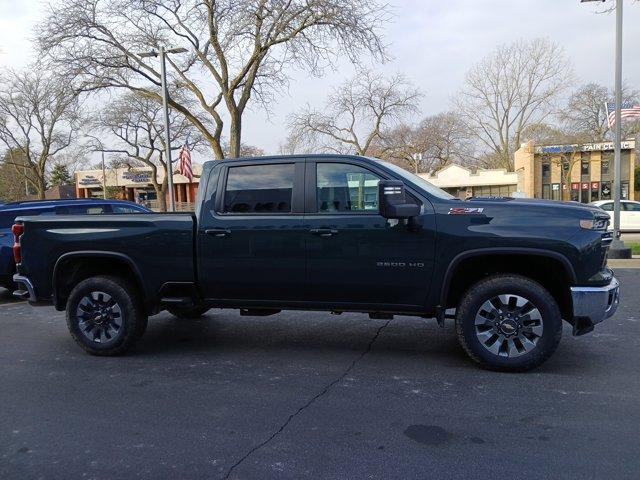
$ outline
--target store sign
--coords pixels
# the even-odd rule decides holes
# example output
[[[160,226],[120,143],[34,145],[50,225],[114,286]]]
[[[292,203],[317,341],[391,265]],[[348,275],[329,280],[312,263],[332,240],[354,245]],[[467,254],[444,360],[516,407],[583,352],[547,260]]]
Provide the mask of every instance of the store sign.
[[[581,189],[584,190],[588,190],[589,188],[589,184],[588,182],[585,182],[581,183]]]
[[[599,182],[591,182],[591,189],[596,191],[599,190]]]
[[[122,173],[122,177],[126,180],[136,183],[150,183],[151,177],[151,172],[137,172],[127,171]]]
[[[572,183],[571,185],[571,189],[574,190],[579,190],[580,188],[580,183]]]
[[[87,175],[79,179],[79,185],[86,186],[97,185],[101,185],[101,180],[92,175]]]
[[[604,143],[585,144],[581,145],[577,144],[567,145],[542,146],[536,148],[536,152],[539,153],[553,154],[568,153],[584,151],[599,151],[614,150],[614,142],[602,142]],[[635,149],[635,141],[623,141],[621,144],[621,149]]]
[[[560,187],[560,185],[558,184],[553,184],[552,186],[552,190],[557,191],[559,191]]]

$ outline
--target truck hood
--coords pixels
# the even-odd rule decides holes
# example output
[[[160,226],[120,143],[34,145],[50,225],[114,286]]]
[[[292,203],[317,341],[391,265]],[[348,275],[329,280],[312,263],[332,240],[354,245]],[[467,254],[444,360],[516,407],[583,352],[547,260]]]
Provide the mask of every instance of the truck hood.
[[[604,214],[605,212],[601,209],[592,205],[585,204],[572,201],[564,201],[537,199],[521,198],[485,198],[480,197],[468,199],[463,202],[466,204],[472,204],[479,207],[488,206],[505,208],[510,206],[517,207],[530,207],[547,208],[567,211],[567,208],[576,213],[580,211],[593,214]]]

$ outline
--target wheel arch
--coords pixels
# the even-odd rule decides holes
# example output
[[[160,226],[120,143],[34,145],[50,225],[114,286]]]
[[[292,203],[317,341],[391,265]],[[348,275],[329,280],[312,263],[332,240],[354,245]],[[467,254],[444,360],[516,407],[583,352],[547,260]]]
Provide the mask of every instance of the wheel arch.
[[[517,274],[530,278],[539,283],[549,291],[556,301],[564,318],[572,321],[572,306],[569,285],[577,282],[575,271],[567,257],[557,252],[547,250],[531,248],[483,248],[460,253],[450,263],[445,273],[440,296],[440,305],[444,308],[455,307],[466,290],[481,279],[494,274]]]
[[[58,258],[54,266],[52,280],[54,305],[57,310],[64,310],[67,298],[74,286],[81,281],[93,275],[112,275],[126,278],[134,283],[141,295],[143,304],[148,306],[150,297],[144,286],[143,278],[139,269],[130,257],[124,254],[117,252],[86,250],[88,251],[75,251],[64,254]]]

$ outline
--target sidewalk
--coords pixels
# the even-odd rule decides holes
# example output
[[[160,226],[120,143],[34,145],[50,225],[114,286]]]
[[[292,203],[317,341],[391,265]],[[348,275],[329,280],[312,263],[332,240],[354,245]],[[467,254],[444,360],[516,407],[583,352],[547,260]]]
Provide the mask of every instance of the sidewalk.
[[[631,259],[608,259],[607,262],[608,266],[614,269],[626,269],[624,268],[633,269],[640,268],[640,256],[635,256]]]

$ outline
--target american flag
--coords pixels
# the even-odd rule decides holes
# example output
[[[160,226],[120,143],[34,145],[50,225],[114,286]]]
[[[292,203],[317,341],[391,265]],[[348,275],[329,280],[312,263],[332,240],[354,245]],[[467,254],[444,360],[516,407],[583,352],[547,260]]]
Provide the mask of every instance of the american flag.
[[[179,154],[179,160],[178,169],[177,173],[179,173],[188,178],[191,183],[193,180],[193,174],[191,158],[190,152],[188,147],[186,143],[182,147]]]
[[[621,105],[621,117],[623,120],[626,119],[640,118],[640,105],[634,105],[629,102],[623,102]],[[608,124],[611,129],[615,124],[615,102],[607,102],[606,104],[608,120]]]

